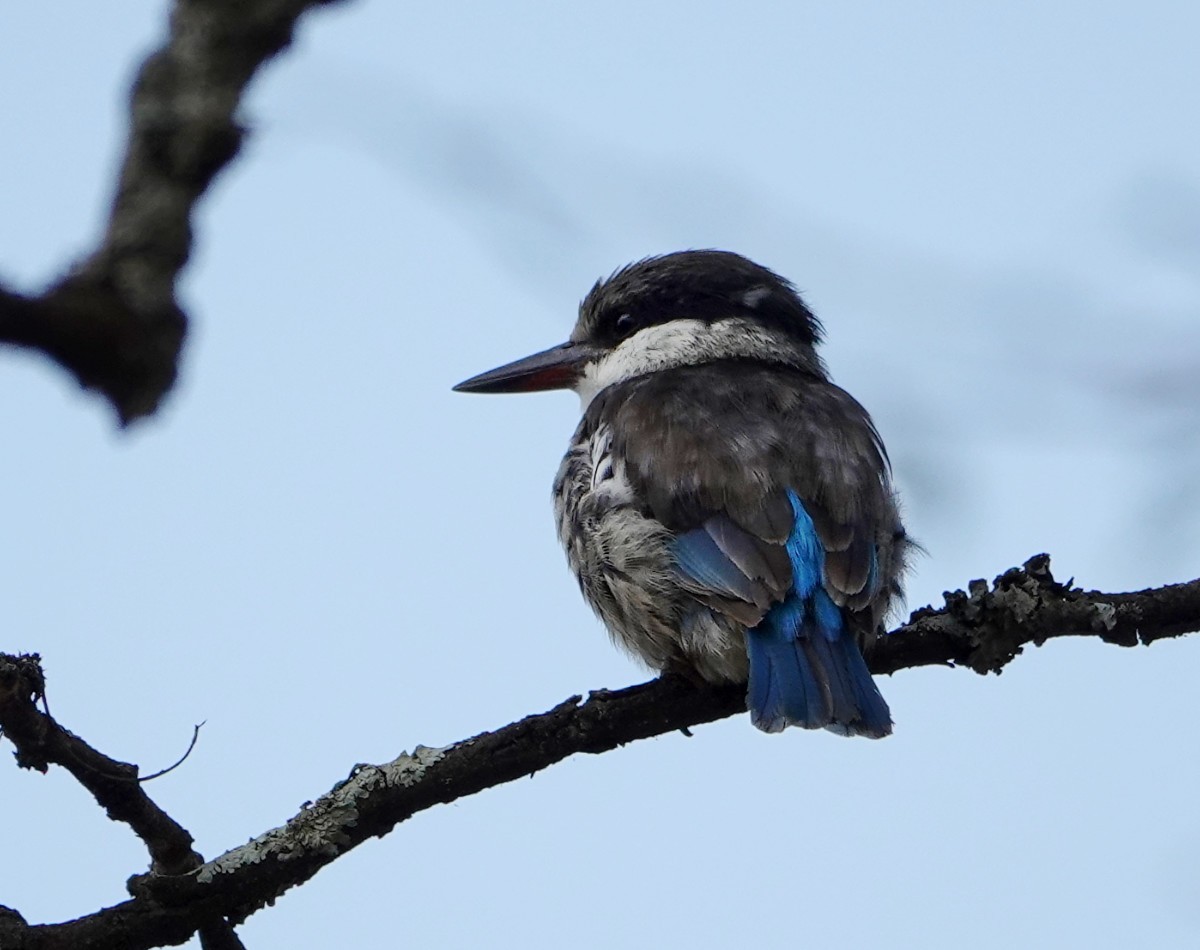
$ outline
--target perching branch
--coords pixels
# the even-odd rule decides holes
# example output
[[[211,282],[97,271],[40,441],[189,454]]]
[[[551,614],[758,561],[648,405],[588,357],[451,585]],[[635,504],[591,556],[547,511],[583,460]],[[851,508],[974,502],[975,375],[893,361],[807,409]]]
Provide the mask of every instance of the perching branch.
[[[962,665],[981,673],[999,672],[1030,643],[1039,646],[1052,638],[1071,636],[1094,636],[1113,645],[1131,647],[1200,630],[1200,579],[1153,589],[1113,594],[1083,590],[1056,582],[1050,572],[1050,555],[1039,554],[996,578],[991,589],[983,579],[970,582],[967,590],[945,593],[945,608],[926,607],[913,613],[908,622],[876,645],[869,662],[873,673],[888,673],[923,665]]]
[[[175,296],[175,282],[191,253],[193,208],[215,177],[237,154],[245,133],[235,116],[244,89],[260,66],[290,44],[296,21],[306,10],[335,0],[175,0],[167,42],[144,61],[132,88],[128,142],[109,220],[98,248],[60,281],[39,295],[25,296],[0,287],[0,342],[42,351],[72,373],[83,387],[97,390],[109,399],[123,424],[154,412],[174,383],[188,321]]]
[[[64,924],[27,926],[17,913],[0,907],[0,945],[32,950],[59,948],[146,948],[184,942],[203,922],[224,919],[238,923],[370,837],[382,836],[417,812],[532,774],[574,754],[607,752],[630,741],[683,729],[744,711],[742,688],[702,689],[679,677],[666,677],[616,692],[596,691],[585,702],[576,696],[543,713],[438,750],[420,746],[384,765],[357,765],[349,777],[282,826],[199,867],[175,874],[158,869],[130,881],[132,900]],[[943,609],[924,608],[875,647],[869,663],[876,674],[935,664],[998,672],[1026,646],[1062,636],[1094,636],[1108,643],[1132,646],[1200,630],[1200,580],[1122,595],[1085,591],[1057,583],[1050,573],[1048,556],[1039,555],[998,577],[992,586],[974,580],[966,591],[948,593]],[[35,707],[42,673],[34,658],[7,658],[0,665],[0,730],[17,745],[18,762],[30,768],[55,759],[44,750],[62,745],[65,730]]]

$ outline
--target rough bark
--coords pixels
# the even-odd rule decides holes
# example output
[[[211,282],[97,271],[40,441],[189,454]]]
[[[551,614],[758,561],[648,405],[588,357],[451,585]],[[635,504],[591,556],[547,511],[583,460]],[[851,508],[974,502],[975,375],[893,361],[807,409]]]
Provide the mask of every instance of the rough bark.
[[[0,731],[16,745],[18,765],[41,770],[54,763],[69,769],[114,819],[126,821],[146,843],[154,861],[151,871],[128,882],[133,899],[67,923],[28,926],[16,911],[0,907],[0,947],[39,950],[63,948],[146,948],[182,943],[201,927],[215,928],[222,937],[206,936],[206,946],[226,946],[217,939],[237,939],[227,927],[235,925],[370,837],[382,836],[418,812],[534,773],[577,753],[604,753],[629,742],[706,723],[744,711],[742,688],[704,689],[680,677],[666,677],[618,691],[596,690],[586,700],[574,695],[551,710],[439,749],[418,746],[383,765],[357,765],[347,778],[281,826],[204,864],[190,855],[190,835],[152,804],[136,781],[136,768],[101,756],[36,707],[45,685],[37,656],[0,657]],[[1089,592],[1054,581],[1046,554],[1037,556],[988,583],[973,580],[966,591],[947,593],[945,607],[916,611],[910,621],[879,641],[869,660],[874,673],[888,673],[931,664],[967,667],[981,673],[998,672],[1029,645],[1064,636],[1092,636],[1110,644],[1133,646],[1200,630],[1200,580],[1132,593]]]
[[[208,862],[195,852],[189,832],[148,797],[135,766],[108,758],[56,722],[44,706],[45,680],[38,656],[0,656],[0,736],[14,743],[18,766],[43,771],[53,764],[67,769],[113,820],[125,822],[148,848],[150,871],[129,881],[130,900],[67,923],[31,925],[14,909],[0,906],[0,950],[144,948],[180,944],[195,934],[212,950],[242,946],[233,927],[368,838],[385,834],[418,812],[536,772],[574,754],[607,752],[625,743],[730,716],[745,708],[741,688],[706,689],[672,676],[622,690],[571,697],[551,710],[437,750],[420,746],[383,765],[356,766],[351,775],[285,824]],[[334,0],[175,0],[166,41],[143,63],[131,92],[128,141],[107,227],[97,247],[62,279],[38,295],[0,287],[0,342],[42,352],[109,401],[123,424],[154,412],[174,384],[188,320],[176,297],[176,281],[192,250],[194,208],[217,174],[236,156],[245,133],[236,116],[241,97],[259,67],[290,44],[297,19],[308,10]],[[1126,594],[1088,592],[1055,583],[1043,554],[987,584],[980,580],[946,596],[944,608],[917,611],[907,624],[877,643],[869,662],[877,674],[936,663],[998,672],[1028,645],[1061,636],[1090,636],[1127,647],[1200,630],[1200,581]]]

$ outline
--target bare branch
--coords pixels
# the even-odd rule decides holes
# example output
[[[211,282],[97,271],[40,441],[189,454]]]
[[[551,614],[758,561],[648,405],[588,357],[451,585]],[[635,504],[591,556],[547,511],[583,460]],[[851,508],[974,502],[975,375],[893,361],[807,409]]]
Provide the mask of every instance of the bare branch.
[[[870,665],[875,673],[891,673],[901,669],[927,665],[963,664],[980,673],[998,672],[1030,643],[1040,646],[1052,638],[1071,636],[1095,636],[1108,643],[1129,647],[1200,630],[1200,579],[1155,589],[1113,594],[1084,590],[1057,583],[1050,572],[1050,556],[1041,553],[996,578],[991,589],[983,579],[970,582],[968,590],[945,593],[945,608],[924,608],[913,613],[908,623],[875,644]]]
[[[17,765],[45,773],[50,763],[62,766],[93,795],[111,819],[127,823],[146,845],[151,857],[151,873],[178,875],[197,869],[204,863],[203,857],[192,849],[193,837],[161,809],[143,791],[136,766],[107,757],[58,724],[49,713],[36,708],[44,694],[45,680],[38,654],[16,656],[0,655],[0,734],[15,744]],[[231,924],[220,914],[209,914],[195,921],[204,947],[216,950],[235,950],[242,945]],[[15,940],[4,939],[6,932],[24,932],[23,920],[0,916],[0,947],[21,946]],[[17,912],[0,908],[18,918]]]
[[[129,882],[134,899],[68,923],[25,927],[16,913],[0,920],[9,932],[19,932],[23,948],[143,948],[183,942],[201,926],[216,919],[238,923],[370,837],[382,836],[416,813],[534,773],[579,752],[602,753],[632,741],[727,717],[744,710],[743,688],[700,688],[680,677],[669,676],[623,690],[593,692],[586,702],[574,696],[551,710],[437,750],[420,746],[384,765],[358,765],[348,778],[284,825],[197,868],[178,873],[153,872]],[[1086,592],[1057,583],[1050,573],[1048,556],[1040,555],[998,577],[991,587],[981,580],[946,596],[945,608],[917,610],[909,622],[878,643],[870,661],[875,673],[933,664],[966,666],[979,672],[998,671],[1030,644],[1062,636],[1095,636],[1108,643],[1131,646],[1200,630],[1200,580],[1132,593]],[[36,692],[26,680],[41,673],[5,672],[0,665],[0,710],[17,703],[33,707]],[[21,733],[9,733],[8,718],[0,718],[6,734],[18,745],[18,758],[30,758]]]
[[[0,732],[15,745],[17,766],[46,772],[51,763],[63,767],[88,790],[113,820],[127,823],[148,848],[154,873],[181,874],[199,867],[204,861],[191,847],[193,840],[189,833],[156,805],[145,792],[138,780],[138,767],[109,758],[60,725],[48,714],[36,708],[45,686],[39,656],[29,654],[20,656],[0,655]]]
[[[0,287],[0,342],[40,350],[72,373],[83,387],[97,390],[109,399],[123,424],[154,412],[174,383],[187,320],[175,297],[175,281],[189,257],[192,243],[191,213],[217,173],[237,155],[244,133],[235,114],[245,87],[261,65],[290,44],[297,19],[307,10],[336,0],[175,0],[166,44],[145,60],[132,88],[129,137],[113,206],[100,246],[64,279],[39,296],[23,296]]]

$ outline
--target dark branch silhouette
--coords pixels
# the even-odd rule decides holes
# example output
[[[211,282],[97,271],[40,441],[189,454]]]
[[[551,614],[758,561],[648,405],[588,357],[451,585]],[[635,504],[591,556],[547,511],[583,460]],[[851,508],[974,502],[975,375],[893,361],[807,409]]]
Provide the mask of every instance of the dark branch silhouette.
[[[147,874],[130,880],[131,900],[65,924],[27,926],[15,912],[0,912],[0,944],[28,948],[143,948],[182,942],[201,925],[220,919],[236,925],[368,838],[384,835],[416,813],[534,773],[577,753],[604,753],[632,741],[684,729],[744,711],[744,689],[700,687],[681,677],[668,676],[620,691],[594,691],[585,702],[576,695],[548,711],[443,748],[418,747],[386,764],[356,766],[351,775],[285,824],[204,864],[170,870],[161,861]],[[980,580],[947,595],[945,607],[917,610],[909,622],[878,642],[869,660],[876,674],[935,664],[998,672],[1029,645],[1064,636],[1092,636],[1111,644],[1133,646],[1200,630],[1200,580],[1127,594],[1088,592],[1055,582],[1046,555],[1039,555],[988,584]],[[18,764],[41,769],[49,762],[65,766],[100,799],[98,784],[110,795],[113,769],[137,770],[97,754],[36,707],[44,683],[37,657],[0,657],[0,729],[16,745]],[[125,816],[129,811],[162,815],[130,777],[116,794],[121,811],[110,815],[128,821],[154,851],[158,825],[151,833]],[[172,821],[166,838],[177,853],[187,833]]]
[[[98,247],[63,278],[40,294],[28,295],[0,286],[0,342],[41,352],[70,371],[81,385],[106,396],[123,425],[154,412],[175,383],[188,321],[175,296],[176,280],[191,254],[193,208],[219,172],[237,155],[244,133],[235,115],[243,93],[260,66],[290,44],[297,19],[311,8],[337,0],[175,0],[167,41],[141,65],[130,96],[130,132],[108,222]],[[25,657],[0,668],[4,733],[18,745],[18,764],[44,770],[50,762],[68,768],[115,820],[126,821],[145,843],[151,855],[151,873],[182,874],[201,865],[204,859],[191,848],[192,837],[139,790],[136,767],[104,757],[43,714],[27,715],[40,689],[36,658]],[[221,914],[201,912],[173,942],[181,942],[197,931],[207,950],[237,950],[243,944]],[[36,929],[27,930],[19,913],[0,906],[0,947],[41,945]],[[25,702],[11,702],[24,692]]]
[[[193,840],[190,834],[151,801],[138,780],[138,767],[107,757],[61,726],[47,713],[36,708],[44,693],[44,679],[37,654],[13,657],[0,656],[0,729],[16,748],[16,762],[19,767],[45,772],[51,764],[63,767],[89,792],[112,820],[126,823],[146,845],[150,855],[152,872],[168,874],[184,873],[200,865],[204,861],[191,847]]]
[[[192,252],[192,209],[218,173],[237,155],[244,133],[235,116],[242,94],[259,66],[290,44],[296,20],[309,9],[335,0],[179,0],[173,5],[168,41],[144,61],[131,90],[129,137],[107,227],[98,248],[60,281],[38,295],[27,296],[0,287],[0,341],[41,351],[73,374],[81,385],[107,396],[123,424],[154,412],[174,383],[188,321],[175,296],[176,279]]]

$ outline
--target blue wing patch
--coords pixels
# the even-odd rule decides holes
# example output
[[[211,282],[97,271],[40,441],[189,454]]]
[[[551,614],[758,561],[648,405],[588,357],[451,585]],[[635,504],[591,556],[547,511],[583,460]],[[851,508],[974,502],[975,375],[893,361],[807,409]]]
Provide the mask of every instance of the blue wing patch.
[[[756,605],[764,598],[760,585],[723,552],[712,535],[704,526],[679,535],[673,542],[677,568],[695,584],[721,597],[734,598]],[[761,605],[765,608],[769,605],[769,600]]]

